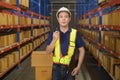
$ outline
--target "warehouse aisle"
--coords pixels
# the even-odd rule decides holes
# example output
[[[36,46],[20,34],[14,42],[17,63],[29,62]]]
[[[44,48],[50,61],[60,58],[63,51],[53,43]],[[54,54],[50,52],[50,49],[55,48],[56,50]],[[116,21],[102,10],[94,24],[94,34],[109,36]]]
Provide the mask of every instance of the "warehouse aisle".
[[[113,80],[110,76],[103,68],[104,67],[98,66],[98,65],[97,61],[93,58],[93,56],[86,51],[86,53],[84,63],[92,79],[93,80]]]
[[[34,67],[31,67],[31,56],[30,56],[24,60],[20,65],[20,66],[15,69],[14,70],[9,73],[11,74],[9,74],[2,80],[35,80],[35,71]],[[42,44],[40,48],[36,50],[44,50],[46,46],[45,44]]]
[[[98,70],[100,69],[98,68],[97,68],[96,64],[92,57],[93,56],[91,56],[88,54],[86,54],[85,59],[81,68],[77,76],[76,75],[76,80],[113,80],[105,73],[104,73],[103,69]],[[7,75],[3,80],[35,80],[35,76],[34,72],[35,74],[35,70],[32,66],[31,68],[31,57],[28,57],[27,59],[22,62],[19,68],[20,69],[14,69],[14,70],[10,72],[11,73]],[[36,50],[44,50],[46,46],[44,43],[39,49]]]
[[[31,55],[31,51],[35,50],[40,44],[40,47],[36,50],[40,51],[41,50],[45,50],[46,44],[42,44],[48,37],[51,29],[56,30],[56,27],[59,26],[57,18],[56,13],[60,7],[65,7],[69,9],[70,11],[71,17],[70,15],[71,19],[69,26],[73,28],[76,28],[80,33],[85,43],[86,48],[90,51],[86,53],[84,61],[82,66],[77,76],[76,75],[76,80],[120,80],[120,22],[119,24],[120,18],[120,0],[23,0],[0,0],[0,80],[35,80],[35,71],[34,67],[31,67],[31,56],[30,56],[26,58],[27,55]],[[102,65],[103,66],[98,66],[97,60],[96,60],[92,57],[95,56],[99,61]],[[39,60],[37,61],[41,61],[43,60]],[[23,61],[21,60],[26,59]]]

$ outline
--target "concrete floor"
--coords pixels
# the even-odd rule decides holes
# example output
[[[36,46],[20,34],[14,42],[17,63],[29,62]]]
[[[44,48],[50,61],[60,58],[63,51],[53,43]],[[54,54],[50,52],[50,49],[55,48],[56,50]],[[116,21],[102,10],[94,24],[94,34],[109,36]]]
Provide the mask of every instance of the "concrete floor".
[[[112,80],[109,75],[105,72],[103,68],[99,68],[96,63],[94,59],[93,59],[91,55],[87,54],[86,53],[85,59],[81,68],[77,76],[76,75],[76,80]],[[21,66],[17,67],[13,70],[7,75],[6,75],[4,79],[0,79],[1,80],[35,80],[35,70],[32,66],[31,68],[31,63],[30,59],[31,61],[31,56],[30,56],[24,60],[20,65]],[[45,46],[46,47],[44,43],[39,49],[36,50],[45,50]]]

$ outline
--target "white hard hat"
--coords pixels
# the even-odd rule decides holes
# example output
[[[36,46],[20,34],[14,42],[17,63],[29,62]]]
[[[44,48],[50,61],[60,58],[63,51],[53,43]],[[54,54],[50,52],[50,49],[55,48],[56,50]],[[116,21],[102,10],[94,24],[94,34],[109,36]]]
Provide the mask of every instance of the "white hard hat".
[[[62,7],[57,11],[56,16],[57,18],[58,16],[58,14],[63,11],[64,11],[68,12],[71,17],[71,13],[68,8],[64,7]]]

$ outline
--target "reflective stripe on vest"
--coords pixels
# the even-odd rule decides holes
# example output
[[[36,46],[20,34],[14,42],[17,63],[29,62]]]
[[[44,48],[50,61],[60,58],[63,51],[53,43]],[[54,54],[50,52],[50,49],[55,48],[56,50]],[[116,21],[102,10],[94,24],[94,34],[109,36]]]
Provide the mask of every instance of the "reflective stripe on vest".
[[[69,64],[71,60],[71,58],[74,53],[75,47],[76,33],[77,31],[74,29],[73,28],[70,34],[70,41],[68,47],[68,51],[66,56],[62,56],[61,48],[60,43],[60,39],[59,37],[55,44],[55,49],[53,58],[53,62],[56,63],[67,65],[69,65]]]

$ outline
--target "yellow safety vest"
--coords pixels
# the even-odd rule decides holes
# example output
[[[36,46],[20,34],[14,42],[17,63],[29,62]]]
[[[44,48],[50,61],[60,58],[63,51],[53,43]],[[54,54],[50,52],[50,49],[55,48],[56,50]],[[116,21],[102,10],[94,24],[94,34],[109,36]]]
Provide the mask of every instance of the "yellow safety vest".
[[[55,49],[53,57],[53,62],[59,64],[69,65],[69,64],[71,60],[72,55],[73,56],[75,48],[75,43],[77,30],[73,29],[72,30],[70,34],[70,41],[68,47],[68,51],[66,56],[62,56],[61,48],[60,43],[60,39],[59,37],[55,44]]]

